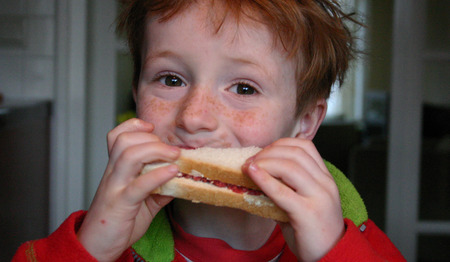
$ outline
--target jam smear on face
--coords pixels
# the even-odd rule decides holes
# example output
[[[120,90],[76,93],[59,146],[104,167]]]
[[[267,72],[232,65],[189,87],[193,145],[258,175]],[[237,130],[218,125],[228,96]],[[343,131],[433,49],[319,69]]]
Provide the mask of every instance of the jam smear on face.
[[[199,176],[195,176],[183,173],[182,173],[181,177],[194,180],[194,181],[198,181],[206,183],[222,188],[226,188],[231,190],[236,193],[246,193],[250,195],[256,195],[254,196],[263,195],[265,194],[262,191],[248,188],[243,186],[235,185],[227,183],[222,182],[218,180],[211,180],[207,178]]]

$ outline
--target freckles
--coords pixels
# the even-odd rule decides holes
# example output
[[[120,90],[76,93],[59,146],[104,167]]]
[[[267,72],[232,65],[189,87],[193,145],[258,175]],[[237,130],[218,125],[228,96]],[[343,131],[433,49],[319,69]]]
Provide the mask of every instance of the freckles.
[[[144,120],[149,120],[152,122],[155,120],[160,119],[169,114],[173,110],[174,106],[174,102],[171,102],[163,101],[157,98],[151,98],[147,100],[142,102],[138,102],[137,109],[138,117]]]
[[[236,112],[231,114],[234,122],[240,126],[246,126],[248,127],[258,125],[258,121],[254,112]]]
[[[241,141],[244,146],[253,145],[257,146],[264,147],[272,143],[283,135],[279,133],[280,120],[274,115],[269,112],[258,112],[236,112],[232,114],[235,128]]]
[[[221,114],[221,113],[226,111],[226,107],[213,96],[207,96],[205,100],[206,100],[207,108],[211,110],[216,114]],[[208,109],[204,109],[205,111]]]
[[[270,122],[268,119],[267,113],[255,112],[235,112],[229,113],[236,127],[244,131],[250,135],[258,135],[264,133],[269,128],[267,127]]]

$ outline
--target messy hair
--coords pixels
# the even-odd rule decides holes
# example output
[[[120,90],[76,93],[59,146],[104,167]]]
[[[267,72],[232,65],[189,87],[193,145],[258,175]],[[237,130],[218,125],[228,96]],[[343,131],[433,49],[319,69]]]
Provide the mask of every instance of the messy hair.
[[[267,25],[276,40],[280,42],[287,54],[287,58],[295,60],[296,68],[297,93],[296,110],[298,116],[320,99],[329,97],[332,85],[336,82],[343,83],[350,60],[355,56],[354,39],[345,21],[349,21],[358,24],[351,14],[346,14],[337,0],[227,0],[220,2],[222,9],[222,22],[216,23],[218,33],[226,17],[232,16],[238,24],[243,16],[257,21]],[[166,21],[185,10],[197,0],[120,0],[122,7],[117,26],[118,32],[125,33],[134,64],[133,87],[137,89],[140,74],[142,59],[141,54],[144,37],[145,26],[148,18],[157,18],[162,22]],[[218,0],[210,0],[212,9]]]

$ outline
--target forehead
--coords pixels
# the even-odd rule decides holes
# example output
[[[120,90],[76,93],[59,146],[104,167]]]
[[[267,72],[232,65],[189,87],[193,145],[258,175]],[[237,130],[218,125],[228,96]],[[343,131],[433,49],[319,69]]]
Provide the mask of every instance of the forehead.
[[[202,29],[209,32],[213,35],[221,35],[225,31],[235,30],[233,34],[237,37],[244,31],[238,29],[244,26],[247,31],[250,29],[262,31],[271,37],[266,37],[265,41],[270,40],[269,43],[275,48],[285,48],[281,42],[280,35],[273,25],[268,25],[268,19],[264,18],[263,12],[258,9],[256,4],[252,1],[228,1],[200,0],[197,1],[182,1],[183,4],[175,8],[166,6],[163,12],[158,14],[149,13],[147,17],[147,21],[156,22],[169,22],[178,21],[182,23],[187,23],[194,20],[203,24]],[[228,30],[223,30],[225,26]],[[196,15],[191,16],[192,12]]]
[[[239,15],[235,12],[223,12],[229,10],[222,4],[211,5],[209,1],[200,1],[191,5],[167,19],[161,16],[149,18],[147,20],[144,39],[143,51],[143,58],[155,49],[173,47],[179,50],[190,47],[194,41],[200,53],[205,43],[214,44],[218,45],[214,52],[222,52],[242,58],[239,60],[260,60],[259,63],[271,63],[266,65],[267,67],[276,66],[279,64],[290,67],[295,67],[293,59],[288,57],[288,53],[283,47],[278,37],[269,26],[261,22],[261,15],[251,10],[242,9],[242,13]],[[227,46],[227,50],[222,50],[223,46]],[[270,71],[278,71],[278,68],[274,68]]]

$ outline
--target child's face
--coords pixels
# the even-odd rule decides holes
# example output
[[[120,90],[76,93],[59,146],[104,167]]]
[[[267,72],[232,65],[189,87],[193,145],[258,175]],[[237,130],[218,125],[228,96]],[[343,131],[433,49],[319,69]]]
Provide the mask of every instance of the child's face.
[[[155,125],[154,133],[166,143],[183,147],[238,147],[254,145],[263,147],[282,137],[294,136],[301,127],[295,113],[296,105],[296,87],[294,63],[287,59],[284,50],[278,47],[274,48],[272,35],[266,27],[259,23],[242,20],[238,27],[232,19],[226,19],[219,33],[215,33],[215,27],[211,25],[206,9],[199,6],[191,6],[191,8],[163,23],[153,20],[147,22],[143,47],[141,76],[135,95],[138,117]]]

